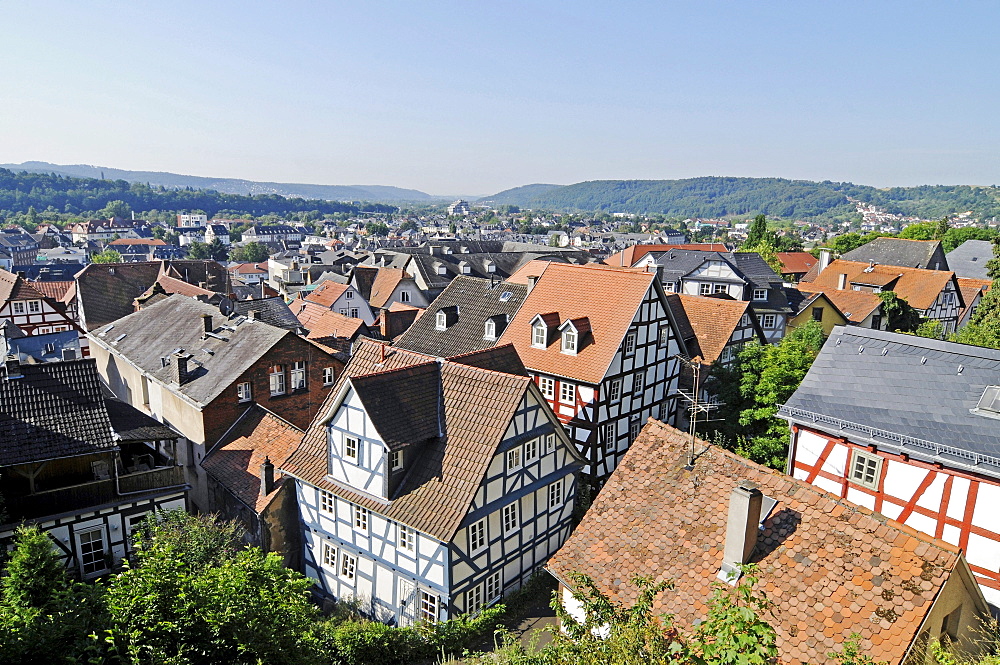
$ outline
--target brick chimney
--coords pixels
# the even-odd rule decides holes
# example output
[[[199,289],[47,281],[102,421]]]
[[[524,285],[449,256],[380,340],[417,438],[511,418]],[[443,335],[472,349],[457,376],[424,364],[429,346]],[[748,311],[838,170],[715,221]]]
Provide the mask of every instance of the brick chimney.
[[[743,481],[730,494],[730,500],[725,541],[723,563],[718,578],[734,585],[741,575],[739,566],[749,562],[757,541],[760,523],[763,496],[753,483]]]
[[[266,455],[264,462],[260,466],[260,476],[261,480],[260,489],[261,496],[267,496],[273,491],[274,485],[274,466]]]
[[[211,314],[206,314],[200,315],[203,321],[203,325],[205,336],[214,331],[213,322],[213,318]]]
[[[172,381],[178,385],[183,385],[189,378],[189,373],[188,364],[193,355],[184,352],[183,348],[172,355],[172,368],[173,366]]]

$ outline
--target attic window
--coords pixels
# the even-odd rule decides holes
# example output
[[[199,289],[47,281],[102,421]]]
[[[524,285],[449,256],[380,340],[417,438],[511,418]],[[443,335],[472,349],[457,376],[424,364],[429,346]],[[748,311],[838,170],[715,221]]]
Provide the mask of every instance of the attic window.
[[[439,276],[443,276],[447,274],[447,270],[445,266],[442,264],[437,264],[437,273]]]
[[[547,327],[540,321],[532,326],[532,347],[539,348],[545,348],[547,345]]]
[[[568,354],[574,355],[577,353],[578,339],[577,331],[571,328],[567,328],[562,332],[561,343],[561,352]]]
[[[485,265],[487,273],[495,273],[496,271],[496,265],[492,261],[488,261]]]
[[[447,327],[447,317],[444,311],[439,311],[436,315],[436,330],[445,330]]]
[[[471,274],[471,266],[467,262],[464,261],[459,263],[462,275],[467,275]]]
[[[493,319],[489,319],[485,321],[484,339],[489,340],[496,340],[496,324]]]
[[[991,385],[986,387],[976,407],[973,411],[986,415],[1000,417],[1000,386]]]
[[[501,294],[499,298],[499,302],[506,302],[513,296],[512,292],[506,291],[502,293]]]

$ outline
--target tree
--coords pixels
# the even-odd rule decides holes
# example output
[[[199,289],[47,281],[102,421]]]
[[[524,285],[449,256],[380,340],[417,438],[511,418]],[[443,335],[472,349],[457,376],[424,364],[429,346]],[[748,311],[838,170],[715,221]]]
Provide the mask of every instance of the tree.
[[[111,249],[106,249],[106,250],[92,254],[90,258],[91,263],[121,263],[121,255],[118,251]]]
[[[103,209],[99,213],[102,218],[111,219],[116,217],[121,218],[125,218],[131,216],[132,208],[127,203],[121,200],[114,200],[108,202]]]
[[[214,238],[211,242],[207,244],[207,249],[209,258],[219,261],[223,261],[227,260],[229,253],[228,249],[218,238]]]
[[[400,224],[399,229],[400,232],[408,231],[415,232],[419,232],[420,228],[416,221],[412,220],[406,220]]]
[[[451,221],[449,224],[449,233],[454,236],[457,232],[457,225],[455,221]]]
[[[939,222],[923,222],[909,225],[900,232],[898,237],[906,239],[917,240],[934,240],[939,227]]]
[[[987,293],[983,295],[978,306],[969,323],[951,337],[952,341],[990,348],[1000,349],[1000,281],[994,281]]]
[[[269,257],[270,252],[267,246],[255,241],[246,243],[244,246],[232,249],[230,253],[230,259],[234,261],[257,263],[265,260]]]
[[[777,256],[777,251],[774,245],[765,240],[755,245],[744,244],[737,252],[751,252],[758,253],[761,257],[776,274],[780,276],[784,270],[784,266]]]
[[[835,237],[828,245],[838,254],[844,254],[866,244],[879,237],[884,237],[888,234],[870,233],[864,235],[854,232],[850,232]]]
[[[936,339],[944,339],[943,325],[940,321],[931,319],[924,320],[915,330],[914,334],[921,337]]]
[[[938,240],[942,240],[946,235],[950,229],[949,218],[946,216],[939,220],[936,224],[932,239]]]
[[[379,222],[369,222],[365,228],[368,234],[378,236],[387,236],[389,233],[389,229],[386,224]]]
[[[766,216],[762,214],[758,214],[754,219],[748,231],[747,238],[743,246],[756,246],[770,239],[767,230]]]
[[[886,317],[888,330],[902,332],[915,332],[922,322],[920,314],[905,300],[892,291],[886,291],[878,294],[882,302],[882,310]]]
[[[192,259],[207,259],[210,257],[210,253],[208,245],[202,242],[195,241],[188,244],[187,249],[188,257]]]

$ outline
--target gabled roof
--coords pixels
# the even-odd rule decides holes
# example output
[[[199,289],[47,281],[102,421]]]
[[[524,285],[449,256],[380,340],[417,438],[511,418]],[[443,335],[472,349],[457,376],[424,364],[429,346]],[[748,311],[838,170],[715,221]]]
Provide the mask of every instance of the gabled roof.
[[[41,299],[44,297],[43,293],[36,289],[34,284],[19,276],[4,269],[0,268],[0,303],[17,300],[36,299]]]
[[[728,252],[728,248],[723,243],[687,243],[685,244],[639,244],[628,247],[621,251],[606,258],[603,262],[608,265],[616,267],[632,267],[647,254],[651,252],[661,252],[673,249],[724,252]]]
[[[418,318],[395,343],[399,347],[433,356],[448,357],[493,346],[497,341],[484,339],[486,319],[496,316],[507,317],[504,325],[496,327],[498,338],[519,309],[526,295],[526,286],[465,276],[461,276],[454,279],[429,306],[429,315]],[[434,314],[439,309],[451,306],[460,307],[457,321],[444,330],[437,330]]]
[[[984,240],[967,240],[963,244],[946,254],[948,266],[958,277],[965,278],[988,279],[986,263],[994,257],[992,242]]]
[[[265,298],[260,298],[252,300],[237,300],[232,303],[233,312],[238,315],[249,316],[250,311],[257,311],[259,320],[276,327],[294,331],[300,327],[299,321],[281,296]]]
[[[1000,351],[903,334],[848,326],[835,328],[802,383],[778,414],[813,428],[831,429],[853,441],[876,444],[881,449],[898,450],[916,458],[962,467],[974,467],[976,472],[1000,477],[1000,418],[973,413],[987,386],[1000,384]],[[867,427],[892,434],[879,434],[876,442]],[[975,456],[980,455],[980,464],[972,464]]]
[[[257,404],[253,404],[239,418],[213,449],[202,460],[201,465],[210,475],[245,505],[258,513],[262,512],[278,494],[277,489],[281,487],[285,478],[277,471],[301,442],[303,431]],[[262,496],[260,489],[261,482],[260,467],[267,457],[275,468],[275,488],[266,496]]]
[[[848,261],[867,262],[873,261],[877,263],[904,267],[948,271],[949,267],[938,240],[914,240],[891,237],[880,237],[842,255],[841,258]]]
[[[596,384],[603,380],[646,294],[654,287],[655,273],[552,263],[548,266],[497,343],[513,343],[525,366],[531,370]],[[531,346],[530,323],[538,314],[555,314],[556,327],[566,319],[589,317],[592,333],[591,342],[579,349],[576,355],[563,354],[554,340],[544,349]]]
[[[360,376],[349,379],[350,384],[364,405],[365,410],[384,443],[393,450],[435,438],[442,434],[443,428],[440,398],[441,371],[437,361],[428,361],[424,363]]]
[[[77,293],[79,304],[83,311],[82,317],[90,331],[134,312],[134,300],[140,296],[156,281],[161,269],[161,261],[117,264],[90,264],[76,275]]]
[[[293,302],[297,312],[293,312],[297,318],[299,325],[309,331],[307,336],[311,339],[320,339],[334,337],[339,338],[352,339],[359,333],[367,330],[364,321],[358,318],[349,317],[328,309],[320,305],[306,301]]]
[[[333,306],[336,301],[347,291],[352,288],[349,284],[342,284],[332,280],[327,280],[322,282],[319,286],[306,295],[305,300],[324,306],[328,308]]]
[[[399,283],[413,278],[403,270],[395,268],[379,268],[376,276],[372,284],[368,299],[369,303],[372,307],[382,308],[391,296]]]
[[[873,312],[882,306],[882,300],[878,295],[870,292],[849,289],[841,290],[834,288],[821,288],[812,283],[801,282],[795,287],[798,291],[811,297],[822,293],[832,305],[851,323],[860,324]],[[789,288],[789,292],[795,291]]]
[[[101,452],[115,448],[112,427],[105,405],[95,359],[79,360],[20,365],[21,378],[0,378],[0,465],[5,466]]]
[[[876,661],[901,662],[938,594],[962,559],[959,549],[800,481],[696,439],[694,469],[688,470],[689,435],[650,419],[565,545],[549,562],[547,568],[566,584],[574,572],[586,574],[615,601],[631,605],[637,598],[637,589],[628,582],[636,575],[651,575],[654,581],[674,580],[674,587],[663,592],[654,602],[653,613],[671,613],[679,624],[689,626],[705,618],[712,589],[722,566],[730,496],[737,484],[748,481],[776,503],[762,518],[762,532],[750,560],[759,567],[757,588],[772,603],[772,615],[767,617],[777,634],[778,659],[783,663],[827,663],[829,652],[838,651],[852,632],[859,633],[862,652]],[[975,610],[985,612],[985,602]]]
[[[808,290],[815,286],[817,290],[830,291],[838,288],[839,275],[846,274],[848,284],[859,284],[891,287],[883,290],[892,290],[900,297],[905,298],[912,307],[919,310],[925,310],[933,306],[934,302],[945,287],[955,279],[953,272],[942,270],[929,270],[910,268],[893,265],[870,264],[839,259],[830,264],[825,270],[813,279],[804,278],[802,284]]]
[[[960,320],[964,318],[966,310],[974,304],[977,297],[989,291],[993,283],[990,279],[975,279],[958,277],[957,280],[962,297],[962,300],[965,305],[959,316]]]
[[[352,279],[355,284],[358,291],[367,301],[370,298],[373,285],[380,269],[367,266],[355,266],[352,273]]]
[[[819,261],[808,252],[777,252],[776,256],[783,266],[783,274],[805,274]]]
[[[58,302],[75,286],[75,281],[35,281],[31,283],[32,287],[46,297]]]
[[[431,357],[365,340],[360,344],[305,435],[299,448],[282,467],[284,471],[310,484],[332,492],[346,499],[443,541],[450,541],[464,519],[493,455],[526,391],[534,389],[530,378],[492,371],[450,360],[437,361]],[[386,376],[402,368],[413,368],[394,375],[404,382],[412,378],[423,386],[436,372],[444,422],[444,437],[435,437],[424,444],[396,494],[388,504],[327,480],[327,437],[325,424],[348,381],[370,388],[361,377],[376,374],[370,381],[385,382]],[[423,427],[409,439],[426,435],[431,429]],[[378,415],[390,419],[392,412]],[[398,437],[406,434],[397,428]]]
[[[254,274],[258,275],[263,274],[268,274],[268,270],[266,262],[254,263],[245,262],[232,265],[226,270],[240,275],[245,274]]]
[[[731,339],[735,331],[740,325],[743,315],[749,313],[750,303],[746,301],[678,294],[667,294],[667,302],[679,320],[686,320],[697,343],[697,351],[689,346],[689,352],[700,355],[706,363],[712,363],[719,359],[725,347]]]
[[[91,341],[124,358],[173,390],[201,405],[206,405],[226,389],[255,362],[291,332],[260,321],[250,321],[243,317],[227,318],[214,306],[184,296],[171,296],[114,322],[113,327],[103,326],[90,332]],[[173,352],[179,348],[193,355],[188,367],[191,377],[180,386],[173,382]],[[205,337],[203,315],[212,316],[215,336]],[[170,358],[165,367],[162,358]]]

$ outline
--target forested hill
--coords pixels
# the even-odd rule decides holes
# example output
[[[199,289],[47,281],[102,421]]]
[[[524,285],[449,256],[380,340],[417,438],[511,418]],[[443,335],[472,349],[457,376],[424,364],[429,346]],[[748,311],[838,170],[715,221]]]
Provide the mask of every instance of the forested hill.
[[[202,210],[211,217],[221,213],[234,215],[249,214],[257,216],[269,214],[283,215],[294,212],[317,212],[324,214],[343,212],[354,213],[361,211],[392,212],[397,208],[382,204],[350,204],[333,201],[285,197],[273,194],[251,196],[235,194],[226,194],[204,189],[175,189],[117,180],[67,177],[51,174],[16,172],[0,168],[0,218],[15,213],[25,213],[32,207],[39,212],[51,209],[55,212],[87,215],[102,210],[110,201],[119,200],[126,202],[137,213],[154,210],[165,211]]]
[[[435,198],[422,191],[379,185],[325,185],[252,181],[243,179],[203,177],[151,171],[133,171],[89,165],[62,165],[33,161],[20,164],[0,164],[0,168],[6,168],[16,172],[49,173],[79,178],[121,180],[171,188],[190,188],[217,191],[221,193],[249,195],[276,194],[283,196],[338,201],[367,201],[388,203],[403,202],[430,202]]]
[[[528,186],[504,191],[484,199],[528,208],[567,212],[622,212],[640,214],[662,214],[674,217],[717,217],[762,214],[772,217],[798,219],[841,217],[855,211],[848,197],[883,207],[888,212],[933,219],[971,210],[980,218],[1000,216],[1000,191],[997,187],[949,186],[927,186],[881,189],[869,186],[827,181],[819,182],[773,178],[701,177],[681,180],[612,180],[584,182],[565,186]]]

